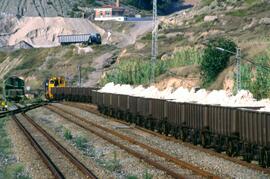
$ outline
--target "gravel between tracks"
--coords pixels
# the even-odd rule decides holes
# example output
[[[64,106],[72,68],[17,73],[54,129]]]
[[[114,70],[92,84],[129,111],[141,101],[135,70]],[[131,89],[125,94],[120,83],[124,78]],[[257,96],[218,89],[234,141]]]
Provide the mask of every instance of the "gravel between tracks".
[[[63,154],[59,151],[58,150],[54,145],[50,143],[48,139],[42,134],[33,126],[23,117],[21,115],[17,115],[18,119],[21,121],[24,126],[31,134],[43,149],[52,160],[55,164],[58,167],[65,177],[65,178],[70,179],[77,178],[79,179],[86,178]]]
[[[109,178],[111,177],[108,173],[98,166],[89,158],[85,155],[84,155],[72,145],[63,138],[63,134],[61,130],[60,129],[63,124],[64,126],[69,125],[63,122],[61,125],[57,125],[59,121],[59,120],[48,111],[42,108],[42,109],[30,111],[27,114],[44,129],[62,145],[77,158],[86,166],[96,174],[98,178]],[[78,135],[78,131],[80,130],[74,130],[75,135]]]
[[[183,169],[174,164],[167,161],[165,159],[154,154],[153,154],[147,150],[135,144],[130,144],[130,143],[115,136],[107,132],[105,132],[106,136],[115,141],[119,142],[120,144],[130,148],[135,151],[139,153],[149,157],[153,160],[157,162],[166,166],[174,172],[186,177],[187,178],[200,178],[199,176],[195,176],[192,172],[186,169]],[[77,122],[86,126],[88,126],[93,127],[89,124],[85,124],[85,123],[81,121],[76,119],[77,118],[71,117],[75,120],[77,120]],[[100,133],[103,133],[104,135],[104,131],[101,129],[95,128],[94,126],[94,130]]]
[[[79,136],[83,136],[87,139],[87,143],[89,147],[89,151],[93,151],[95,152],[84,153],[81,151],[78,153],[83,153],[84,157],[92,160],[101,168],[111,174],[109,177],[99,176],[101,178],[120,178],[118,179],[127,178],[130,176],[136,176],[139,178],[144,178],[143,176],[147,173],[154,176],[152,178],[171,178],[164,173],[164,172],[159,170],[132,156],[123,150],[113,145],[91,133],[75,125],[53,113],[43,108],[39,109],[33,110],[27,113],[36,120],[38,123],[42,123],[43,127],[51,129],[55,133],[53,136],[57,138],[61,137],[63,141],[64,140],[61,127],[70,130],[74,137]],[[111,171],[108,167],[108,163],[113,160],[115,153],[117,157],[117,159],[120,163],[120,168],[115,171]]]
[[[27,138],[24,135],[22,131],[18,128],[17,124],[13,120],[9,120],[6,127],[7,128],[7,132],[11,140],[13,146],[12,149],[18,161],[22,162],[24,164],[26,172],[29,173],[31,178],[34,179],[52,179],[54,178],[49,170],[43,162],[38,154],[35,150],[31,145]]]
[[[253,178],[269,178],[270,176],[261,172],[253,170],[243,166],[239,165],[227,160],[213,156],[201,151],[195,150],[175,142],[166,140],[155,136],[137,129],[131,127],[128,129],[120,128],[125,125],[91,113],[82,110],[67,106],[59,104],[54,104],[64,109],[68,109],[71,112],[80,116],[85,117],[90,120],[98,122],[100,125],[114,129],[120,126],[117,131],[128,136],[132,137],[141,142],[148,144],[182,160],[200,167],[201,168],[220,176],[230,178],[246,178],[244,179]]]

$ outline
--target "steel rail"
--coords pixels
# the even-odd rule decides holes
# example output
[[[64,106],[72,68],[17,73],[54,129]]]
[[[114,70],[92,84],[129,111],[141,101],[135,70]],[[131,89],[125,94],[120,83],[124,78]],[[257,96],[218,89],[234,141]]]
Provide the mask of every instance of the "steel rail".
[[[17,107],[18,108],[13,110],[2,112],[0,114],[0,118],[1,118],[5,117],[9,115],[14,115],[18,113],[25,112],[29,110],[31,110],[42,106],[47,104],[46,102],[42,102],[37,104],[32,104],[32,105],[20,108],[20,107],[16,105]]]
[[[169,175],[170,175],[175,178],[184,179],[185,177],[162,165],[158,163],[146,156],[134,150],[129,148],[107,136],[91,128],[74,121],[62,114],[66,112],[61,112],[57,111],[51,107],[47,106],[45,107],[50,110],[67,120],[71,122],[96,135],[112,144],[117,146],[122,149],[126,151],[137,158],[138,158],[159,169],[164,171]]]
[[[83,164],[72,154],[57,141],[48,133],[32,119],[27,115],[24,113],[22,113],[23,117],[30,123],[49,140],[64,156],[68,158],[70,162],[76,166],[87,178],[96,179],[97,179],[97,176],[91,171]]]
[[[37,142],[24,126],[22,124],[14,114],[12,117],[12,118],[16,123],[21,130],[30,142],[31,144],[37,152],[41,158],[42,160],[48,168],[52,173],[53,176],[57,179],[62,179],[66,178],[64,176],[58,168],[52,161],[46,153]]]
[[[213,156],[221,158],[232,162],[248,168],[251,169],[266,173],[266,174],[270,174],[270,169],[261,167],[256,164],[247,162],[239,159],[228,156],[225,154],[220,153],[198,146],[185,142],[180,141],[180,140],[175,138],[171,136],[166,136],[150,130],[139,126],[135,126],[134,128],[150,134],[154,136],[162,138],[165,140],[175,142],[190,148],[204,152]],[[87,107],[83,104],[82,103],[66,102],[61,103],[68,106],[71,106],[75,108],[82,109],[88,112],[101,116],[109,118],[109,119],[126,125],[130,125],[130,123],[124,121],[108,116],[104,115],[99,112],[95,106],[91,106]]]
[[[211,178],[219,178],[219,177],[212,174],[199,168],[199,167],[192,165],[184,161],[178,159],[167,154],[166,153],[147,145],[132,138],[125,135],[119,133],[113,130],[99,125],[86,119],[72,113],[68,111],[55,106],[46,106],[46,108],[48,108],[54,111],[54,112],[58,113],[60,113],[53,109],[54,108],[55,108],[61,111],[74,117],[79,119],[84,122],[109,133],[122,139],[123,140],[127,141],[130,143],[135,144],[149,151],[150,152],[155,154],[160,157],[164,158],[168,161],[173,163],[181,167],[192,171],[196,174],[204,177]],[[61,116],[66,118],[65,116],[61,115]]]

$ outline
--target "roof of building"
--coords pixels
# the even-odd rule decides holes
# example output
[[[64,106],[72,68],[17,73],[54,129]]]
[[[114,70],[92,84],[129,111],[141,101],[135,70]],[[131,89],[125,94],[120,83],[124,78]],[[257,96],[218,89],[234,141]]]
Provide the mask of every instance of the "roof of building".
[[[91,34],[75,34],[73,35],[59,35],[58,38],[60,43],[80,43],[89,41]]]
[[[94,8],[94,10],[108,10],[121,11],[125,11],[125,9],[121,7],[109,6],[105,6],[98,8]]]

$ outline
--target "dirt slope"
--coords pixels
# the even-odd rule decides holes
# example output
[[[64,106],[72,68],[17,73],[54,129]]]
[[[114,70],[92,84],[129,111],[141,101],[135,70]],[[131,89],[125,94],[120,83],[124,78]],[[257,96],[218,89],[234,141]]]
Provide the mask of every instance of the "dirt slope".
[[[8,41],[8,45],[14,45],[23,40],[31,44],[35,47],[50,47],[59,45],[57,36],[61,34],[66,34],[64,35],[72,34],[76,34],[91,33],[96,32],[102,35],[106,32],[105,31],[90,21],[86,19],[73,18],[53,17],[24,17],[19,20],[18,25],[14,27],[13,31],[15,31],[15,33],[11,35]]]

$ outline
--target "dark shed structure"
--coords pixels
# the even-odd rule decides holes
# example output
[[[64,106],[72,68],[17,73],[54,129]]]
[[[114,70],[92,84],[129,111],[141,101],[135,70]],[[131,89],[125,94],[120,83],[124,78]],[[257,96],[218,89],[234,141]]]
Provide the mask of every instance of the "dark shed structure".
[[[60,35],[58,36],[59,42],[61,45],[65,45],[77,43],[80,43],[88,45],[95,43],[97,44],[101,44],[101,38],[100,34],[96,33],[92,33],[94,34],[82,34],[66,35]]]

